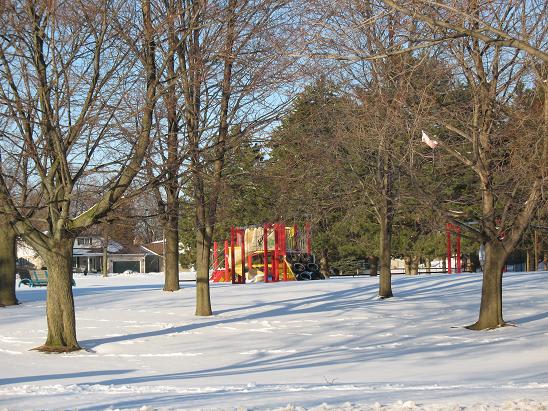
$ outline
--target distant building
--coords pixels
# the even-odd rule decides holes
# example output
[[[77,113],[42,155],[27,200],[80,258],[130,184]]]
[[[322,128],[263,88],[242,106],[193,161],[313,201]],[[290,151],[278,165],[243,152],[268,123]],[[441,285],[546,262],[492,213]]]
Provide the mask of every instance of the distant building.
[[[142,245],[124,245],[109,239],[107,248],[108,268],[109,272],[120,273],[128,270],[141,273],[148,272],[159,272],[164,270],[163,241],[158,241]],[[102,268],[104,240],[101,236],[89,236],[76,237],[73,250],[73,272],[101,272]],[[19,268],[36,269],[43,268],[45,264],[35,250],[23,242],[19,242],[17,249],[17,264]]]
[[[17,255],[16,266],[19,268],[27,268],[41,269],[44,265],[43,261],[36,251],[31,247],[22,241],[17,241]]]

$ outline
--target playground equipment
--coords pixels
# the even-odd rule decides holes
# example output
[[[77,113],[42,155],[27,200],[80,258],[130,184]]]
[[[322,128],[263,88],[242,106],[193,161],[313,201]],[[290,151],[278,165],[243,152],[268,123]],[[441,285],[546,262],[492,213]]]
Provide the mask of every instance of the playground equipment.
[[[300,232],[297,226],[285,226],[285,224],[266,224],[261,227],[252,227],[242,228],[232,227],[230,233],[230,240],[225,240],[223,250],[219,250],[219,243],[214,241],[213,256],[213,270],[210,280],[216,282],[231,282],[235,284],[244,284],[248,282],[270,282],[319,279],[321,276],[311,249],[311,228],[309,224],[304,225],[304,231]]]

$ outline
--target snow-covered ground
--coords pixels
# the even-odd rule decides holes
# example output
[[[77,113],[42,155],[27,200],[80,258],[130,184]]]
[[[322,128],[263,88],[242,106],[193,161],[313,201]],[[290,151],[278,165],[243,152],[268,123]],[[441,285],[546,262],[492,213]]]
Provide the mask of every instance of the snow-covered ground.
[[[78,339],[85,350],[68,354],[45,354],[29,350],[42,344],[46,338],[45,289],[18,288],[19,306],[0,309],[0,409],[245,409],[440,410],[548,409],[548,272],[504,274],[504,317],[517,326],[476,333],[463,328],[477,319],[481,285],[480,274],[396,276],[392,282],[396,298],[382,301],[376,299],[377,279],[369,277],[333,279],[325,281],[238,285],[211,284],[214,317],[194,317],[194,282],[181,282],[183,290],[172,293],[162,292],[162,274],[143,274],[76,277],[75,297]]]

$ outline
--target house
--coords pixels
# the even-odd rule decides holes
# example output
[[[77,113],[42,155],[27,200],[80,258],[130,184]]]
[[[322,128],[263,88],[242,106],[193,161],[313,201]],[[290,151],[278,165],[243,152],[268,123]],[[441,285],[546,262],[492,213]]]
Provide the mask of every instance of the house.
[[[133,245],[135,244],[124,245],[116,241],[109,240],[107,248],[108,272],[120,273],[128,270],[141,273],[148,272],[158,272],[163,270],[163,253],[154,251],[154,245],[158,242],[144,245]],[[102,237],[97,236],[77,237],[73,249],[73,268],[75,272],[82,272],[87,268],[87,272],[100,272],[101,270],[104,251],[104,241]]]
[[[16,267],[18,268],[41,269],[44,265],[43,261],[36,251],[31,247],[22,241],[18,239],[16,254],[17,254]]]
[[[120,273],[128,270],[141,273],[163,271],[163,241],[158,241],[143,245],[123,244],[109,239],[106,252],[109,272]],[[75,238],[73,250],[73,272],[101,272],[104,251],[104,239],[99,236],[90,235]],[[18,264],[19,268],[41,268],[45,266],[44,262],[32,248],[21,241],[17,248]]]

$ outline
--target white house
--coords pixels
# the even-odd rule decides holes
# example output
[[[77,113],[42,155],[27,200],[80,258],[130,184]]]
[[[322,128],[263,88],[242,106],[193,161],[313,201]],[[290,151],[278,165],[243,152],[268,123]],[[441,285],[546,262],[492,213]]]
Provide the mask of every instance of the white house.
[[[109,239],[107,248],[108,268],[110,272],[120,273],[128,270],[141,273],[148,272],[158,272],[163,270],[163,243],[162,241],[141,245],[124,245]],[[73,250],[73,270],[76,272],[101,272],[102,268],[104,239],[102,237],[89,235],[76,238]],[[22,241],[17,246],[18,266],[21,268],[41,268],[45,266],[44,262],[34,250]],[[158,247],[158,243],[161,243],[161,247]]]

